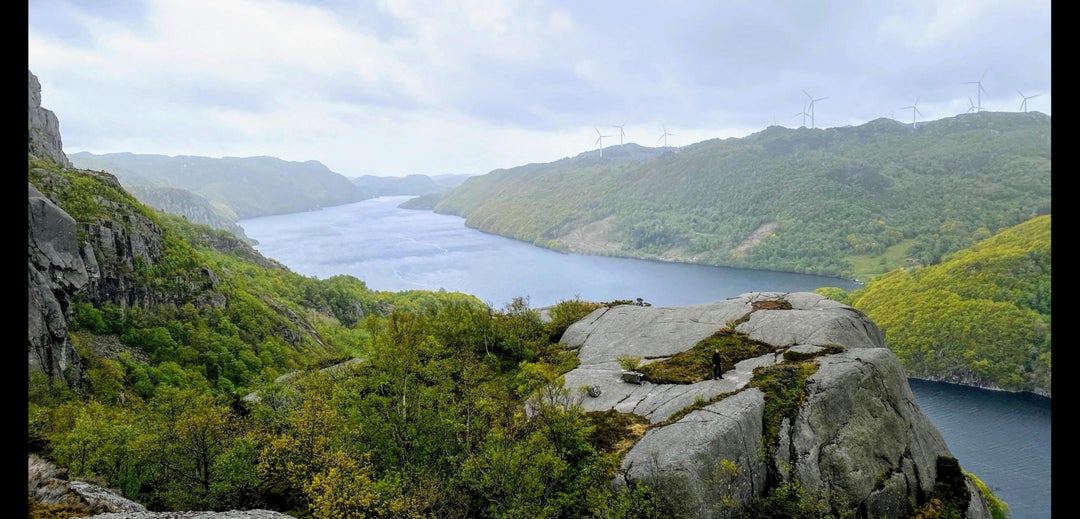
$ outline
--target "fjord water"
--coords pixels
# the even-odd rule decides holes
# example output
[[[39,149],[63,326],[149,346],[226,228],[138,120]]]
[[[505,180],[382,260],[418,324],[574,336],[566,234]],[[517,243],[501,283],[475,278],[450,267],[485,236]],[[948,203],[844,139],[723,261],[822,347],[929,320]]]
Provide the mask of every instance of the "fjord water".
[[[754,291],[809,291],[822,286],[837,286],[850,291],[856,283],[839,278],[626,259],[560,253],[465,227],[463,218],[424,211],[400,209],[396,206],[410,197],[382,197],[311,212],[247,219],[239,222],[246,234],[260,243],[255,247],[264,255],[281,262],[295,272],[324,279],[337,274],[355,275],[371,289],[393,291],[420,289],[470,293],[495,308],[501,308],[517,297],[527,297],[530,307],[539,308],[577,297],[595,302],[639,298],[658,307],[706,303]]]
[[[847,279],[774,272],[559,253],[514,240],[469,229],[462,218],[396,207],[410,197],[384,197],[310,212],[247,219],[239,222],[248,236],[258,240],[257,250],[297,273],[322,279],[341,274],[353,275],[375,290],[395,291],[416,289],[456,291],[474,295],[497,309],[519,297],[527,297],[530,307],[539,308],[577,297],[592,301],[640,298],[656,306],[677,306],[706,303],[756,291],[810,291],[826,285],[852,290],[858,285]],[[1050,517],[1050,400],[1042,397],[979,390],[953,385],[913,380],[910,385],[921,408],[939,430],[964,469],[976,475],[1010,505],[1013,519],[1041,519]]]
[[[1049,519],[1051,515],[1051,399],[1028,393],[1010,393],[909,378],[909,384],[921,409],[941,433],[963,469],[974,474],[993,490],[996,496],[1009,504],[1013,519]]]

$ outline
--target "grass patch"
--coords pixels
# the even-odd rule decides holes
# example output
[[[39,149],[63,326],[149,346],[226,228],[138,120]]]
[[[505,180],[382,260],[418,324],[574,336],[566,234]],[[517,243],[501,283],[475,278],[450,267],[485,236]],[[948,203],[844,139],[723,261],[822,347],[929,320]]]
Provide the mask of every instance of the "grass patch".
[[[739,361],[775,352],[778,348],[769,344],[751,339],[747,335],[738,333],[728,329],[722,329],[698,343],[690,349],[676,354],[666,359],[641,366],[638,371],[644,374],[647,381],[659,384],[691,384],[712,378],[711,356],[714,349],[720,350],[722,368],[729,368]]]
[[[778,299],[776,300],[766,300],[754,301],[750,304],[753,310],[789,310],[793,308],[790,302],[784,299]]]
[[[590,444],[599,452],[609,452],[622,453],[628,450],[636,441],[642,437],[650,426],[647,418],[631,413],[622,413],[612,409],[604,411],[593,411],[584,413],[593,429],[589,439]]]
[[[914,244],[914,240],[908,239],[886,248],[882,254],[870,255],[858,255],[850,256],[843,258],[852,265],[851,276],[864,282],[868,281],[877,276],[898,268],[910,266],[906,261],[910,249]]]
[[[637,371],[640,366],[642,359],[641,357],[626,355],[620,355],[616,359],[622,369],[631,372]]]

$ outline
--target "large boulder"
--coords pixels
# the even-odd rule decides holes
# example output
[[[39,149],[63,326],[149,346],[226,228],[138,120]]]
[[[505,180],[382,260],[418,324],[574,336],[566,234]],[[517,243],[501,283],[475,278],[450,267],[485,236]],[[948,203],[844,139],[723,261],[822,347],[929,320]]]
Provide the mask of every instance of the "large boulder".
[[[598,309],[566,330],[561,342],[578,350],[579,366],[564,376],[567,389],[600,387],[599,396],[581,398],[586,411],[614,410],[644,416],[653,425],[624,456],[616,487],[640,480],[661,491],[676,514],[683,517],[722,517],[785,483],[796,483],[810,495],[826,496],[831,507],[855,511],[859,517],[908,517],[929,497],[936,483],[938,458],[953,458],[943,438],[917,405],[897,357],[885,347],[883,332],[860,311],[813,293],[748,293],[724,301],[672,309],[629,305]],[[688,384],[623,383],[618,356],[639,357],[644,365],[672,357],[724,328],[776,347],[775,352],[739,361],[719,379]],[[818,366],[805,382],[803,403],[792,416],[783,419],[777,433],[768,433],[768,394],[750,384],[761,368],[812,357]],[[986,507],[973,482],[965,481],[972,495],[967,517],[990,517]]]

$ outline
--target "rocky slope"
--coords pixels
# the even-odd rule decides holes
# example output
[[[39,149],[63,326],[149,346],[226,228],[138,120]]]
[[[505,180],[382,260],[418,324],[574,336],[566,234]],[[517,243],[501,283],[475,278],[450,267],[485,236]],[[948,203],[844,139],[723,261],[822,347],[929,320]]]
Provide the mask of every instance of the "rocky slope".
[[[80,254],[74,219],[41,194],[37,189],[30,185],[28,203],[28,350],[30,368],[42,371],[52,378],[57,378],[70,369],[74,369],[69,380],[78,380],[78,355],[68,341],[67,333],[72,301],[71,295],[79,291],[89,283],[91,273]]]
[[[811,494],[827,495],[831,507],[856,511],[856,517],[910,517],[915,503],[924,503],[937,483],[939,460],[952,457],[941,435],[918,407],[898,360],[884,345],[882,332],[861,312],[813,293],[751,293],[711,304],[674,308],[627,306],[599,309],[566,330],[561,342],[578,350],[580,366],[565,375],[565,388],[592,388],[592,396],[583,396],[582,405],[589,411],[613,410],[644,416],[652,425],[624,456],[617,486],[640,480],[679,497],[686,517],[719,517],[784,484],[794,482]],[[724,329],[772,346],[772,352],[740,360],[719,379],[686,384],[628,383],[622,380],[619,356],[643,358],[643,365],[668,360]],[[777,411],[777,396],[764,381],[770,371],[778,373],[787,365],[812,371],[801,388],[802,404],[785,412]],[[973,481],[964,482],[971,496],[967,512],[969,518],[990,517]]]

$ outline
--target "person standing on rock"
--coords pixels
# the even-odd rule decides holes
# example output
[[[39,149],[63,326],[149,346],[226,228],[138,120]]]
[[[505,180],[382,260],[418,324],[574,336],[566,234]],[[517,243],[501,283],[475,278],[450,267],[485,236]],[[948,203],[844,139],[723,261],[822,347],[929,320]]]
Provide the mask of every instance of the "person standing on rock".
[[[713,379],[716,380],[723,379],[722,372],[721,361],[721,357],[719,353],[718,349],[714,349],[712,356],[712,361]]]

